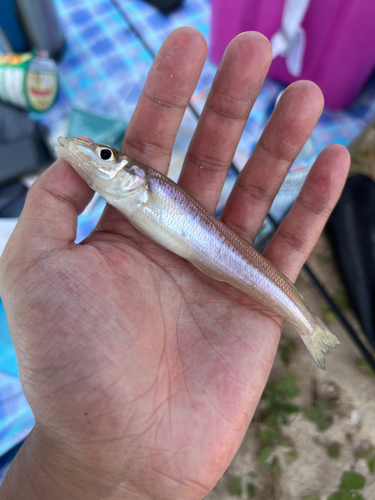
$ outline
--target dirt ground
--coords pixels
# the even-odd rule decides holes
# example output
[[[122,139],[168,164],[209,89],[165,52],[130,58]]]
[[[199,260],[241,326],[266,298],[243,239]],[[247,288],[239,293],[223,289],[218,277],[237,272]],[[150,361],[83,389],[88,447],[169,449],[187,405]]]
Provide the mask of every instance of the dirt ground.
[[[269,384],[239,451],[221,480],[205,500],[232,500],[236,498],[262,500],[375,500],[375,375],[362,359],[359,351],[327,305],[323,301],[306,274],[302,271],[296,284],[310,307],[323,318],[340,339],[341,345],[327,356],[327,366],[325,371],[318,370],[311,361],[309,354],[290,326],[285,326],[278,354],[269,379]],[[334,260],[327,236],[323,234],[309,259],[308,264],[331,295],[340,305],[342,311],[357,333],[362,336],[360,325],[350,307],[342,281]],[[356,150],[352,154],[352,173],[361,172],[375,179],[375,126],[372,126],[356,145]]]

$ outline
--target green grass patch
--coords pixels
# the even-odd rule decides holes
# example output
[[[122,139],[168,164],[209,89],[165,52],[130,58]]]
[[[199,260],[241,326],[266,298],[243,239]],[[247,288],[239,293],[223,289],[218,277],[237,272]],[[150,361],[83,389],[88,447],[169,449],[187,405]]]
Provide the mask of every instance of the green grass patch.
[[[333,422],[332,416],[324,412],[320,407],[313,406],[305,409],[304,414],[307,419],[315,423],[319,431],[323,431],[327,430],[331,426]]]
[[[357,369],[363,374],[370,377],[374,377],[375,375],[375,371],[367,361],[368,360],[362,359],[364,358],[360,358],[356,360],[355,364]]]
[[[370,473],[374,473],[375,471],[375,453],[372,454],[372,455],[367,458],[366,457],[366,462]]]
[[[329,496],[327,500],[365,500],[363,496],[360,494],[355,492],[351,492],[343,490],[342,490],[335,492]]]
[[[299,393],[299,389],[297,385],[297,375],[294,373],[288,372],[282,381],[275,385],[275,392],[283,395],[288,398],[292,398],[296,397]]]
[[[345,290],[341,290],[333,297],[334,301],[337,305],[339,307],[343,309],[348,309],[352,308],[352,304],[348,294]]]
[[[330,323],[334,321],[335,321],[336,317],[335,313],[333,311],[330,306],[326,303],[324,303],[321,305],[323,320],[326,323]]]
[[[254,484],[250,483],[246,486],[247,496],[250,500],[251,499],[255,498],[256,489]]]
[[[328,263],[332,261],[334,256],[333,251],[334,250],[330,249],[323,254],[318,257],[319,262]]]
[[[355,451],[355,454],[356,458],[363,459],[366,461],[368,469],[370,473],[374,473],[375,471],[375,448],[373,444],[369,443],[365,447]]]
[[[351,471],[347,471],[343,473],[341,480],[341,486],[340,490],[333,493],[329,496],[327,500],[365,500],[363,496],[356,491],[362,489],[365,485],[365,477],[360,474]]]
[[[261,443],[261,448],[258,457],[261,464],[271,470],[275,477],[279,477],[282,473],[280,462],[277,456],[282,447],[287,448],[287,450],[281,450],[290,458],[296,458],[296,453],[295,446],[292,440],[283,435],[282,431],[282,427],[288,424],[289,415],[299,411],[299,407],[289,400],[293,398],[299,394],[299,389],[297,383],[297,375],[291,372],[286,374],[282,380],[277,383],[268,383],[262,396],[263,408],[261,411],[261,421],[259,433],[259,439]]]
[[[235,496],[241,497],[242,495],[242,483],[241,478],[237,477],[232,480],[232,481],[229,485],[228,490],[230,495]]]
[[[339,443],[340,442],[334,441],[327,446],[327,452],[328,456],[334,459],[340,458],[339,457],[341,453],[341,444]]]
[[[284,364],[287,366],[290,364],[294,356],[298,349],[297,347],[297,343],[292,339],[290,339],[286,338],[281,341],[281,344],[279,349],[280,351],[281,358]]]
[[[358,490],[362,489],[365,485],[365,477],[360,474],[353,472],[344,472],[342,477],[341,480],[341,488],[345,490]]]

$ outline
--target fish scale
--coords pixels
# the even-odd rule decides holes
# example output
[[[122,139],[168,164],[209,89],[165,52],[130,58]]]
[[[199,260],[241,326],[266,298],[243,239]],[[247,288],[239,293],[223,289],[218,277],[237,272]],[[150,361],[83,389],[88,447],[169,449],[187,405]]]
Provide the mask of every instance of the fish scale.
[[[324,355],[329,348],[339,344],[338,339],[307,306],[295,286],[274,266],[255,250],[253,246],[206,210],[202,205],[167,177],[155,170],[105,145],[97,144],[74,138],[59,138],[58,154],[69,162],[82,178],[110,204],[126,217],[143,234],[168,250],[189,261],[200,270],[212,278],[229,284],[263,304],[294,326],[304,342],[317,365],[324,370],[325,364]]]
[[[162,212],[168,215],[165,224],[169,229],[172,237],[185,231],[185,236],[197,253],[195,259],[188,259],[199,268],[203,264],[205,273],[217,279],[229,283],[249,295],[253,295],[251,288],[257,293],[257,300],[268,306],[271,297],[280,305],[278,312],[283,318],[292,322],[290,318],[290,310],[294,309],[294,314],[299,323],[293,322],[296,326],[305,327],[307,334],[311,334],[313,329],[311,316],[301,297],[294,286],[272,265],[244,240],[195,202],[190,196],[175,185],[171,185],[171,181],[160,174],[156,175],[150,172],[150,185],[151,191],[159,196],[159,200],[166,200]]]

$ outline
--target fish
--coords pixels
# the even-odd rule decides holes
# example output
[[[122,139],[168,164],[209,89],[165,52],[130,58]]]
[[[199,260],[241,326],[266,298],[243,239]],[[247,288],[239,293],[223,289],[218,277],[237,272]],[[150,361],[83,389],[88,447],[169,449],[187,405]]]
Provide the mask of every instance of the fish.
[[[106,145],[89,142],[78,138],[67,138],[59,137],[56,152],[69,163],[94,191],[115,208],[137,229],[148,238],[171,252],[188,261],[202,272],[213,279],[227,283],[253,298],[274,312],[295,327],[316,364],[321,369],[325,369],[325,353],[340,343],[337,337],[307,306],[302,296],[289,279],[265,258],[248,242],[208,211],[196,200],[170,179],[156,170]]]

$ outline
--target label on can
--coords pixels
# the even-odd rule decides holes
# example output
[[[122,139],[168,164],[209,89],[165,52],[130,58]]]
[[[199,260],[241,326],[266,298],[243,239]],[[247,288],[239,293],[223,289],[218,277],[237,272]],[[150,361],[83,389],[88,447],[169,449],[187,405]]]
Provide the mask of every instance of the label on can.
[[[56,63],[42,53],[35,55],[31,53],[25,54],[8,54],[0,55],[0,99],[4,101],[20,107],[40,112],[48,110],[52,105],[56,98],[58,87],[58,72]]]
[[[44,111],[50,108],[54,102],[56,98],[58,87],[58,76],[56,63],[53,60],[46,57],[40,57],[36,56],[29,63],[25,86],[26,90],[26,94],[31,108],[37,111]]]

